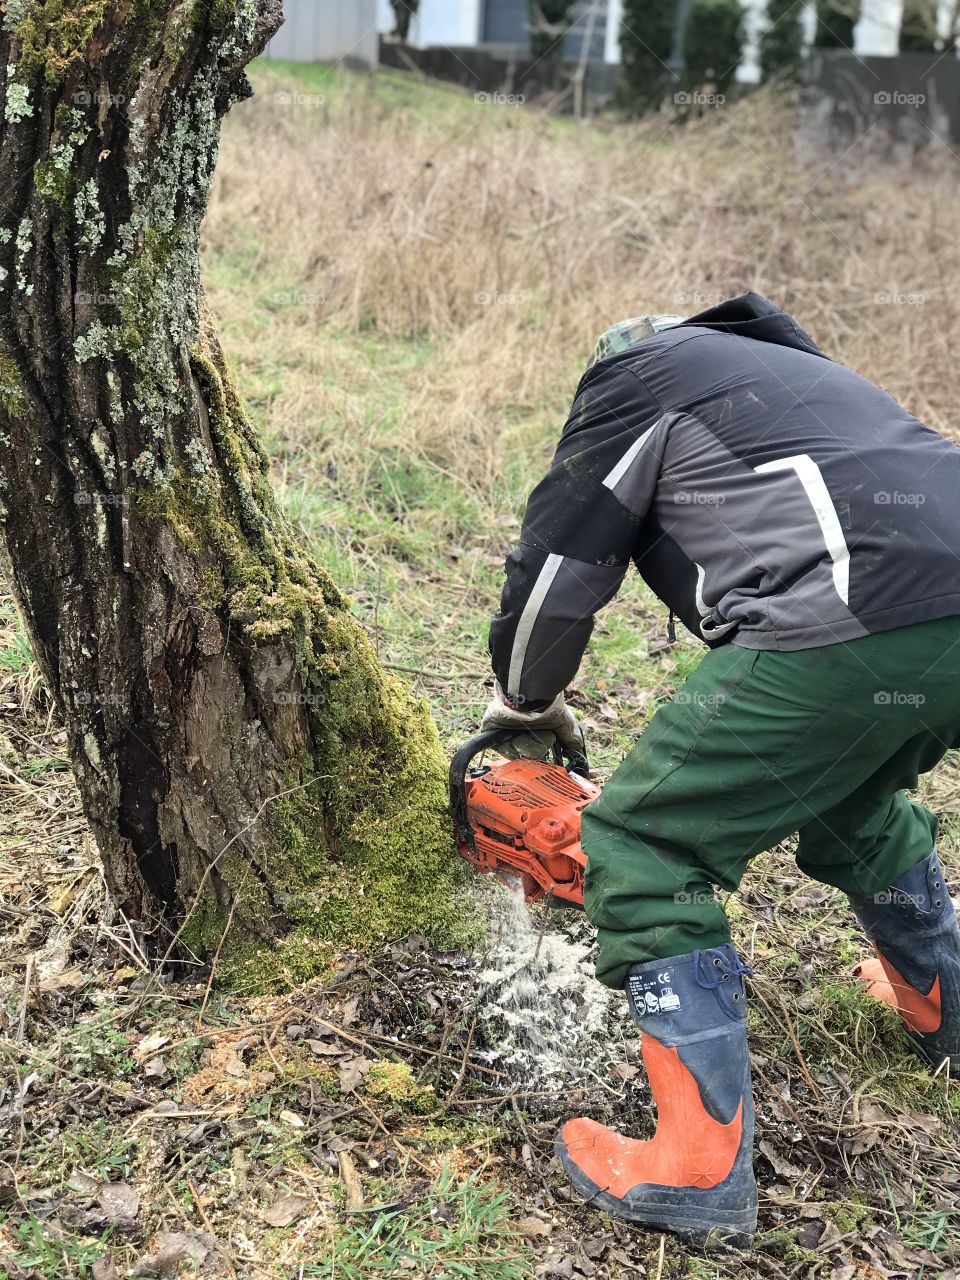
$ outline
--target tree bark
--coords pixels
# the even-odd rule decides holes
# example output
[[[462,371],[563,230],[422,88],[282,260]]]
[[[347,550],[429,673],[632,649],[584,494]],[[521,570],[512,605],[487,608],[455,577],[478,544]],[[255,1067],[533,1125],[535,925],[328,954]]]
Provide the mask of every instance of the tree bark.
[[[335,943],[418,931],[446,940],[461,927],[440,745],[428,711],[378,666],[371,644],[333,580],[300,548],[269,487],[267,461],[239,400],[202,298],[197,246],[224,113],[249,92],[243,69],[283,20],[279,0],[6,0],[0,51],[4,90],[0,140],[0,494],[14,586],[45,679],[64,716],[75,773],[112,892],[153,955],[201,956],[218,947],[230,926],[221,961],[247,980],[308,976]],[[277,938],[287,938],[275,964],[265,958]]]

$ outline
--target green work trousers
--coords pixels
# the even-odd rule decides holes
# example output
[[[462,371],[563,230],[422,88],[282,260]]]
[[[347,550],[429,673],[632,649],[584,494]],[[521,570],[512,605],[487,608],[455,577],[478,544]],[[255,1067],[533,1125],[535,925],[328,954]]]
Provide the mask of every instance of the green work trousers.
[[[728,922],[712,886],[735,890],[750,859],[799,831],[798,865],[804,872],[853,896],[872,896],[930,853],[938,820],[904,793],[951,748],[960,746],[960,617],[952,617],[799,652],[755,651],[730,644],[710,652],[670,702],[660,707],[642,737],[583,816],[583,846],[588,858],[584,905],[600,936],[597,975],[608,987],[621,988],[631,965],[729,942]]]

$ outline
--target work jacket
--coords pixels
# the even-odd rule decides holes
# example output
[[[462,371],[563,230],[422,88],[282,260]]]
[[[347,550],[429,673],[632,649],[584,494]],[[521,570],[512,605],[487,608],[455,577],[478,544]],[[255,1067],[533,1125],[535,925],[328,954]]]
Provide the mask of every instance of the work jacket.
[[[827,357],[797,323],[767,299],[751,293],[718,305],[591,366],[581,380],[550,470],[529,498],[518,546],[506,561],[506,586],[489,634],[494,671],[508,698],[529,710],[550,701],[572,680],[580,664],[598,610],[614,597],[631,563],[674,615],[710,647],[730,642],[751,649],[801,650],[960,613],[960,449],[924,425],[875,385]]]

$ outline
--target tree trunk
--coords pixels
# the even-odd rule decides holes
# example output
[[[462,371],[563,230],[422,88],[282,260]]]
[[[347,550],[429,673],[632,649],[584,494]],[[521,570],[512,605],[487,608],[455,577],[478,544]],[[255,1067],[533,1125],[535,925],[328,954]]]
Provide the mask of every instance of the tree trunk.
[[[332,580],[299,547],[270,490],[266,458],[238,398],[201,296],[197,246],[224,113],[249,92],[243,69],[282,21],[280,0],[6,0],[0,54],[4,88],[0,143],[0,486],[15,588],[44,677],[64,716],[75,773],[113,894],[153,955],[201,957],[224,944],[219,962],[246,980],[305,977],[329,958],[329,944],[418,931],[445,940],[462,925],[439,742],[427,710],[380,668],[368,639]]]

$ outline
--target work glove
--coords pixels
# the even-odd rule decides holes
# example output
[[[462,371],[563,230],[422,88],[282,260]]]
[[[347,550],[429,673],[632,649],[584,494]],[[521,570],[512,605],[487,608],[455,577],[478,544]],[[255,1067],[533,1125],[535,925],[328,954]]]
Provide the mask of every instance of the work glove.
[[[510,707],[504,699],[501,688],[497,683],[495,695],[486,710],[481,726],[481,731],[508,729],[527,730],[496,749],[507,758],[528,758],[541,761],[550,759],[555,739],[568,751],[584,752],[584,740],[582,731],[573,712],[566,705],[562,692],[547,707],[539,711],[527,712]]]

